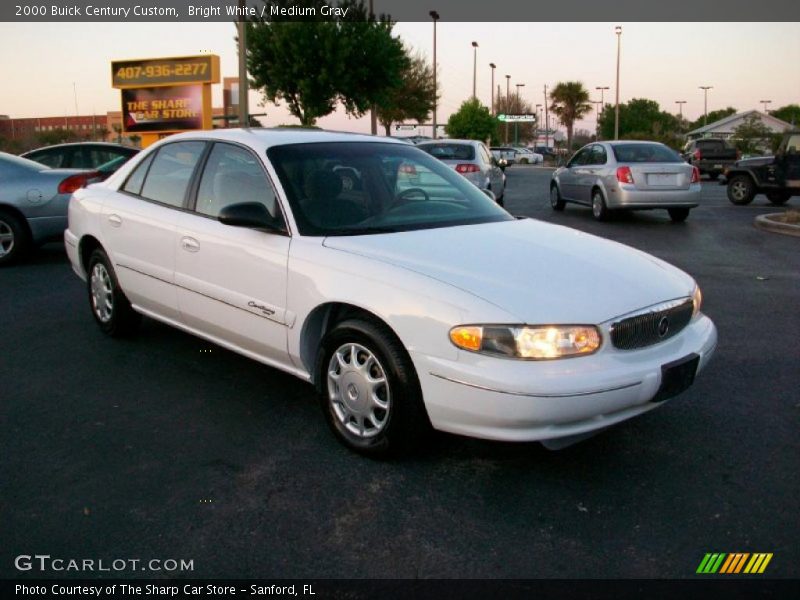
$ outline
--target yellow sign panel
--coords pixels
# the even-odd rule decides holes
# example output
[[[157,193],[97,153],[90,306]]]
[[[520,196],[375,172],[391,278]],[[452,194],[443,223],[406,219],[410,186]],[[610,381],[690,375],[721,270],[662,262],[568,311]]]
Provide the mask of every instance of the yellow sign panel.
[[[112,61],[111,65],[112,87],[120,89],[195,84],[211,84],[220,82],[220,65],[219,56],[209,54],[193,56]]]

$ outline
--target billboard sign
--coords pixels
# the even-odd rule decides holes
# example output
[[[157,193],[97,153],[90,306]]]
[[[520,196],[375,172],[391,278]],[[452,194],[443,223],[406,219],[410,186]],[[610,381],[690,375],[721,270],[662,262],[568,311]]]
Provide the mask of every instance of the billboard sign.
[[[128,133],[198,130],[204,128],[204,86],[199,84],[193,85],[167,86],[148,88],[122,89],[123,130]]]

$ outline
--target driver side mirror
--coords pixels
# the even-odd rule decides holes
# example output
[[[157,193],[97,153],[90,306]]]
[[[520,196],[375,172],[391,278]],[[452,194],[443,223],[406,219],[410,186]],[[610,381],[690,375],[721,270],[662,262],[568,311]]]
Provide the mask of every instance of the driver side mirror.
[[[222,208],[218,216],[219,221],[224,224],[231,226],[242,227],[277,232],[285,233],[285,228],[282,221],[272,216],[264,205],[258,202],[246,202],[227,205]]]

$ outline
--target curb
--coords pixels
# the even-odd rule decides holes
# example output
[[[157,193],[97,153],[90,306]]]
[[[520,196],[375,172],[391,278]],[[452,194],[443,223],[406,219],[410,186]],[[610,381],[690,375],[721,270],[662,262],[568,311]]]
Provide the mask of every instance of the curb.
[[[773,213],[756,216],[754,220],[754,226],[759,229],[775,233],[800,237],[800,225],[777,222],[769,219],[769,217],[778,215],[783,213]]]

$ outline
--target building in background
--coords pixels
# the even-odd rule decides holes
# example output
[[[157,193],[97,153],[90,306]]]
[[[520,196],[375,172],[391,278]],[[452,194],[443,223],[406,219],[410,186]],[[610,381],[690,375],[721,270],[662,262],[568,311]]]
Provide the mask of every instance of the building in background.
[[[687,138],[691,140],[708,137],[724,139],[731,139],[734,135],[734,131],[740,126],[744,124],[746,120],[755,116],[763,125],[773,133],[780,134],[787,130],[792,128],[792,125],[771,115],[763,113],[757,110],[750,110],[729,116],[687,133]]]

